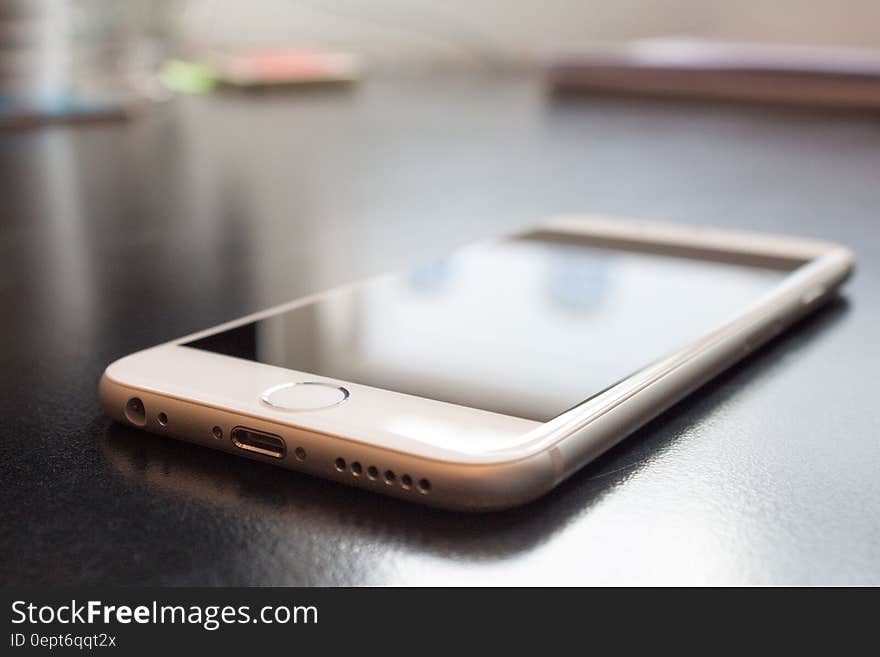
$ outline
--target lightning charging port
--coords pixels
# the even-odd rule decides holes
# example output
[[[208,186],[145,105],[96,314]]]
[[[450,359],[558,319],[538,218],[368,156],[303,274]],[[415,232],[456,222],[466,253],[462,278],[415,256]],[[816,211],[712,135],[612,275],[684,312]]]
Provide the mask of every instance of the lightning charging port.
[[[231,433],[231,441],[240,449],[256,453],[275,458],[283,458],[286,453],[286,444],[279,436],[239,426],[233,429]]]

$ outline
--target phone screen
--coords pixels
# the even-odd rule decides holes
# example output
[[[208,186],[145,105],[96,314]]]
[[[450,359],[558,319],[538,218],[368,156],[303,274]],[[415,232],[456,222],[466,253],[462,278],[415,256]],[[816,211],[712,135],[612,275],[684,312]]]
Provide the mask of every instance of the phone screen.
[[[543,422],[558,415],[663,356],[729,321],[785,277],[787,270],[595,247],[534,234],[471,246],[400,275],[384,277],[332,292],[315,302],[190,342],[185,346],[369,386]]]

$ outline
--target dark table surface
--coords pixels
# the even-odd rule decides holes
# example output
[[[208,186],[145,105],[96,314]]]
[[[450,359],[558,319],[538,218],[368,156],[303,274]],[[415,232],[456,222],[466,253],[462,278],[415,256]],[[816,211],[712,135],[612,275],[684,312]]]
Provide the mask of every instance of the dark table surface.
[[[808,110],[609,98],[550,98],[528,78],[447,77],[374,80],[355,89],[176,99],[133,121],[0,133],[0,470],[5,498],[0,508],[0,583],[301,584],[880,583],[880,415],[877,386],[880,325],[880,117]],[[465,515],[423,508],[114,425],[102,415],[95,391],[105,364],[128,353],[297,296],[438,255],[464,243],[516,229],[558,212],[589,212],[793,233],[840,241],[856,249],[859,268],[840,299],[666,413],[544,498],[518,510],[490,515]]]

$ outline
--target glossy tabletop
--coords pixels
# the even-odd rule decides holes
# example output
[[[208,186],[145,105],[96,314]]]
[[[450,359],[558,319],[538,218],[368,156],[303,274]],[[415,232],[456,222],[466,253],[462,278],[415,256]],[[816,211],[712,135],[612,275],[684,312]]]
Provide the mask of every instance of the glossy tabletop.
[[[354,89],[182,98],[155,107],[132,121],[0,132],[0,474],[6,498],[0,508],[0,583],[231,584],[348,584],[880,583],[880,175],[880,116],[811,110],[613,98],[553,98],[528,77],[448,76],[373,79]],[[842,297],[657,419],[544,498],[521,509],[490,515],[468,515],[427,509],[114,425],[99,410],[96,384],[105,365],[120,356],[301,295],[434,257],[465,243],[522,228],[548,214],[586,212],[799,234],[843,242],[857,251],[857,271]]]

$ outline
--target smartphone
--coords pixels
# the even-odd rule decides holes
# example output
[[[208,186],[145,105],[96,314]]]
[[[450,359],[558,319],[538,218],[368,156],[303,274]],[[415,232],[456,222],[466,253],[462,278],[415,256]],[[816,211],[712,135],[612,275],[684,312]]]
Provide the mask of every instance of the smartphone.
[[[828,300],[853,269],[853,255],[846,247],[810,239],[593,217],[561,217],[515,235],[478,243],[400,274],[384,276],[310,296],[124,357],[108,366],[100,383],[100,397],[107,414],[116,420],[155,433],[411,501],[458,510],[486,511],[515,507],[541,496],[640,426]]]

